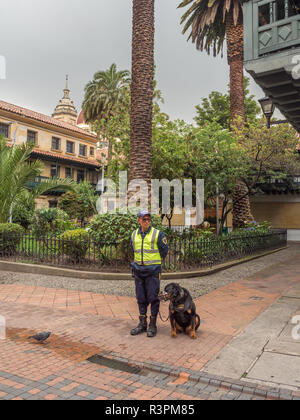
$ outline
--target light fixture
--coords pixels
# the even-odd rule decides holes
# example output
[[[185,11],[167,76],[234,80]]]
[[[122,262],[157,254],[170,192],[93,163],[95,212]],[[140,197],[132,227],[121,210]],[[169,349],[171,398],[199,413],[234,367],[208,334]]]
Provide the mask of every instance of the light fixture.
[[[267,127],[270,128],[270,121],[275,109],[275,106],[272,101],[269,97],[265,97],[259,100],[262,110],[267,120]]]

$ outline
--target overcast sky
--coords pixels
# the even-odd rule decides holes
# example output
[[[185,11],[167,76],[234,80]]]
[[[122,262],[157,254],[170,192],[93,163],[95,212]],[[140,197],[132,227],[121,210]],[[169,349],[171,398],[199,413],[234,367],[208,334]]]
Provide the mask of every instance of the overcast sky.
[[[55,0],[1,0],[0,55],[5,57],[7,65],[6,80],[0,80],[0,99],[21,106],[50,115],[62,96],[65,82],[65,75],[69,73],[69,83],[71,95],[78,112],[81,108],[84,87],[97,71],[107,69],[112,63],[116,63],[119,69],[131,69],[131,28],[132,0]],[[176,10],[180,0],[156,0],[156,12],[155,59],[157,68],[156,79],[166,102],[161,108],[173,118],[180,118],[192,123],[195,113],[195,106],[214,89],[226,93],[229,76],[226,56],[222,58],[214,58],[196,50],[195,45],[186,41],[186,37],[181,34],[180,18],[183,13],[182,9]],[[262,90],[251,80],[251,92],[258,98],[264,96]]]

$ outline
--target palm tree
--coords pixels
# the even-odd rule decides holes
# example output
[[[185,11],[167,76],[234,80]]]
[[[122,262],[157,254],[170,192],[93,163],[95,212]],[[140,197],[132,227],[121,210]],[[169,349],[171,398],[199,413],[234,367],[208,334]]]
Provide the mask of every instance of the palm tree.
[[[227,42],[227,58],[230,69],[230,118],[231,124],[237,124],[237,120],[243,122],[245,118],[244,93],[243,72],[244,44],[243,17],[242,3],[246,0],[183,0],[178,7],[180,8],[192,4],[182,17],[181,23],[185,22],[183,33],[191,29],[188,39],[192,39],[198,49],[202,51],[205,50],[209,55],[212,51],[214,56],[223,52],[223,46],[225,38]],[[234,190],[233,199],[233,226],[238,227],[243,226],[245,220],[251,220],[252,218],[249,199],[246,187],[243,183],[239,182]]]
[[[223,52],[223,48],[225,37],[227,42],[227,58],[230,69],[230,89],[231,119],[232,123],[238,115],[244,120],[244,95],[243,72],[244,43],[243,34],[243,16],[242,5],[245,0],[184,0],[179,4],[179,8],[192,4],[182,17],[181,23],[185,23],[183,30],[184,34],[188,29],[192,29],[189,37],[199,50],[205,50],[209,55],[212,51],[214,56]]]
[[[152,121],[153,103],[154,83],[153,84],[154,75],[154,0],[133,0],[133,18],[132,41],[132,77],[131,88],[130,149],[130,180],[137,179],[142,179],[146,181],[148,185],[148,191],[150,194],[152,171]]]
[[[69,178],[64,180],[56,179],[51,179],[41,182],[37,187],[31,188],[30,184],[34,182],[36,177],[42,174],[44,166],[40,160],[30,161],[30,156],[34,145],[26,143],[12,147],[8,146],[4,137],[0,137],[0,223],[6,223],[9,221],[14,202],[16,202],[26,190],[30,190],[33,198],[36,198],[41,195],[59,188],[65,190],[72,189],[73,183]]]
[[[118,111],[118,107],[121,103],[124,96],[124,89],[128,88],[130,81],[130,72],[126,70],[117,71],[117,67],[116,64],[112,64],[108,70],[95,73],[93,80],[88,83],[85,88],[85,94],[82,106],[85,121],[88,123],[93,123],[96,121],[100,122],[102,120],[107,121]],[[107,139],[109,143],[108,161],[110,161],[112,150],[112,143]]]

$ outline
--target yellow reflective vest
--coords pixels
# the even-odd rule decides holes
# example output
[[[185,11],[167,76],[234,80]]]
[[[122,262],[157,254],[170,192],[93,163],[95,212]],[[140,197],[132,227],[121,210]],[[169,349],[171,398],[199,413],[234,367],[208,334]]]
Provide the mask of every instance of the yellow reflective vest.
[[[149,232],[145,236],[143,240],[141,233],[139,233],[139,229],[135,230],[132,234],[131,241],[132,239],[132,244],[134,252],[134,262],[140,265],[148,265],[161,264],[162,260],[159,252],[158,243],[158,237],[160,231],[152,227]]]

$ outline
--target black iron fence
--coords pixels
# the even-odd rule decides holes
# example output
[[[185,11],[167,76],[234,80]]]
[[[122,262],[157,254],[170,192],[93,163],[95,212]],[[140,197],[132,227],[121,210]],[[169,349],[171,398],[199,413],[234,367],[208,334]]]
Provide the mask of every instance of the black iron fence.
[[[65,239],[61,237],[37,237],[30,233],[14,234],[0,233],[0,259],[10,261],[38,264],[45,264],[60,267],[66,267],[97,271],[129,272],[130,268],[130,262],[133,256],[128,243],[107,243],[96,241],[90,236],[79,237],[71,239]],[[211,267],[220,263],[256,254],[264,250],[274,249],[287,245],[287,234],[284,230],[267,233],[261,233],[245,232],[241,234],[234,234],[219,237],[213,236],[206,239],[181,235],[169,238],[169,253],[163,264],[164,271],[182,271],[193,270],[203,267]]]

